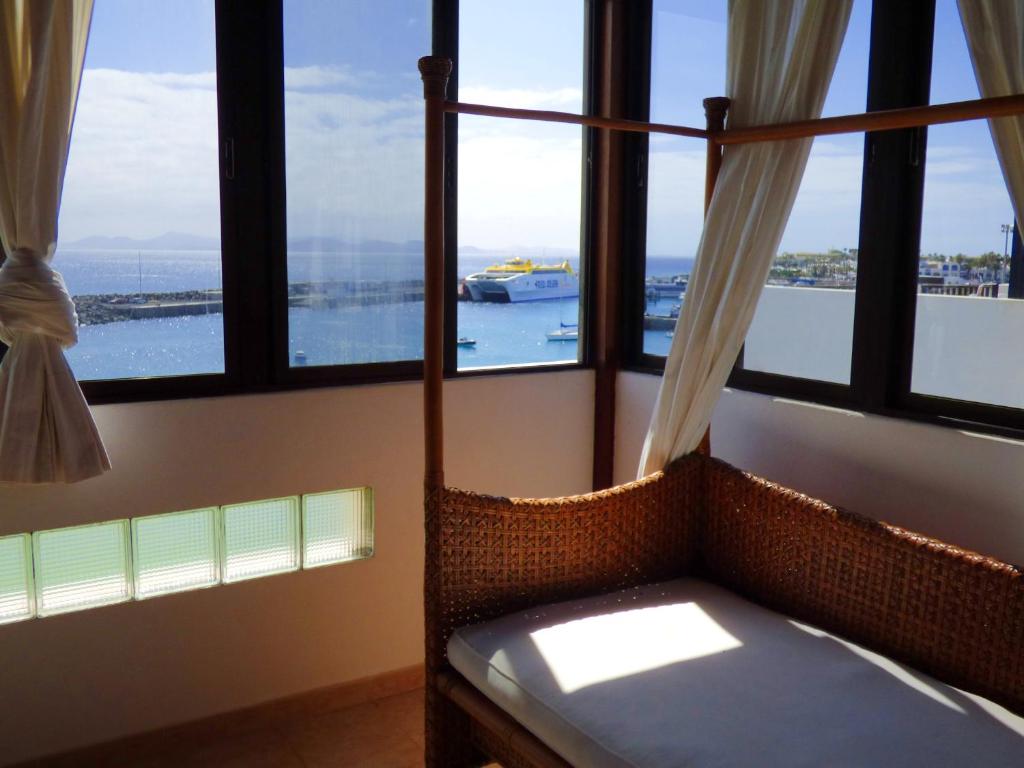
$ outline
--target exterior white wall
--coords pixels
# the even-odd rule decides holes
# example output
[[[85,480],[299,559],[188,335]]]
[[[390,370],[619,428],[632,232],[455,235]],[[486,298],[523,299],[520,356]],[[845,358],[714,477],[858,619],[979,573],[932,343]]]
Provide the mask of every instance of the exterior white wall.
[[[1024,408],[1024,322],[1024,300],[932,295],[918,295],[915,336],[913,390],[920,393]],[[763,293],[746,340],[744,364],[749,369],[843,383],[849,383],[854,311],[854,291],[767,286]]]
[[[422,659],[422,448],[421,385],[406,383],[253,396],[103,406],[93,409],[115,468],[105,476],[73,486],[0,488],[0,535],[254,499],[364,485],[376,489],[376,555],[370,560],[269,577],[202,590],[0,626],[0,765],[116,738],[420,663]],[[470,378],[446,384],[448,484],[509,495],[556,495],[589,490],[592,462],[593,372],[576,370],[556,373]]]
[[[863,414],[726,389],[714,413],[711,432],[712,454],[737,466],[836,505],[1014,563],[1024,563],[1024,472],[1024,443],[960,430]],[[634,477],[642,444],[660,381],[658,376],[625,372],[619,376],[616,447],[616,477],[619,482]]]
[[[912,385],[916,392],[1017,407],[1024,407],[1024,308],[1023,300],[930,295],[918,297],[918,309],[915,330],[914,371]]]
[[[744,351],[744,364],[748,369],[842,383],[849,383],[851,361],[855,292],[850,290],[766,286],[762,294],[746,340]]]

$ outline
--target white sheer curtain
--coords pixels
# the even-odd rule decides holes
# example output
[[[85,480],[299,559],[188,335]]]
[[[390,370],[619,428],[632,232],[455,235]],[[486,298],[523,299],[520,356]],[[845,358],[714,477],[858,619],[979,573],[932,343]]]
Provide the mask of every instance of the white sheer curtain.
[[[0,338],[10,347],[0,366],[0,481],[24,483],[76,482],[109,470],[109,462],[87,404],[61,350],[77,342],[77,313],[60,275],[49,266],[56,245],[59,205],[92,8],[92,0],[1,0],[0,5],[0,239],[7,257],[0,271]]]
[[[712,412],[744,340],[794,202],[813,140],[804,139],[726,146],[722,164],[698,249],[694,272],[687,289],[642,454],[638,476],[662,469],[668,462],[695,449],[708,426]],[[727,125],[734,128],[820,117],[852,8],[852,0],[731,0],[729,6],[726,95],[732,99]]]
[[[980,93],[985,98],[1024,93],[1024,3],[1007,0],[959,0],[959,9]],[[998,158],[1017,221],[1024,222],[1024,115],[988,120]]]

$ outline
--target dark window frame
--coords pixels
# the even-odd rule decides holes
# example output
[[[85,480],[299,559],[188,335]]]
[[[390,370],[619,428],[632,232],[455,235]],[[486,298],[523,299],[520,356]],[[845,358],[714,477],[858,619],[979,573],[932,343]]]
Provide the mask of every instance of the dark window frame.
[[[222,267],[224,300],[224,373],[80,381],[89,404],[98,404],[251,394],[311,388],[422,380],[423,360],[299,367],[289,366],[288,339],[283,30],[283,0],[254,3],[244,0],[216,0],[218,143],[221,148],[220,189]],[[564,371],[589,367],[584,345],[576,362],[515,365],[456,371],[457,307],[457,115],[447,115],[446,221],[445,376],[451,378]],[[449,98],[457,98],[459,0],[432,0],[431,54],[451,57],[456,65],[449,85]],[[586,276],[590,271],[591,235],[588,225],[592,189],[586,171],[581,191],[581,266],[585,281],[581,288],[582,316],[587,319]],[[589,92],[595,53],[592,36],[594,0],[585,0],[585,94]],[[589,169],[590,134],[584,133],[582,164]],[[232,156],[232,179],[226,178],[228,147]]]
[[[891,417],[1019,438],[1024,437],[1024,410],[914,393],[911,389],[918,265],[923,203],[927,128],[865,133],[851,379],[848,385],[743,369],[742,351],[726,385],[733,388]],[[868,111],[929,104],[935,8],[935,0],[909,0],[900,3],[873,0],[867,102]],[[632,253],[625,281],[631,288],[627,300],[626,370],[656,374],[664,371],[665,358],[643,353],[643,285],[645,269],[644,234],[647,220],[641,215],[632,232],[632,241],[641,245]]]

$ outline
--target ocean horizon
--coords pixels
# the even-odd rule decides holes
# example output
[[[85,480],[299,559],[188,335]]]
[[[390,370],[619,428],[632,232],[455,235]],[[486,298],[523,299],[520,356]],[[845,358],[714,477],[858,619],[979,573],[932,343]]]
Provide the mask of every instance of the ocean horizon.
[[[161,250],[109,249],[88,250],[58,249],[51,265],[61,273],[71,295],[151,293],[219,289],[222,283],[220,251],[211,250]],[[395,281],[424,278],[422,256],[406,253],[359,253],[288,251],[288,280],[292,283],[356,280]],[[680,256],[650,256],[647,263],[646,277],[665,277],[692,271],[693,258]],[[459,277],[490,267],[503,257],[489,253],[459,253]],[[531,255],[539,263],[561,262],[561,257],[544,258]],[[579,270],[579,258],[569,257],[573,269]],[[510,250],[505,258],[517,255]]]

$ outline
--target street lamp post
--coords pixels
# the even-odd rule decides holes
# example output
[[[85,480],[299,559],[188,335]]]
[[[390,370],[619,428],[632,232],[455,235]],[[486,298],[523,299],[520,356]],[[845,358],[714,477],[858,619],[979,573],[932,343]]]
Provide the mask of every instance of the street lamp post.
[[[1013,233],[1013,224],[1004,224],[1000,226],[1004,236],[1004,253],[1003,260],[1000,265],[1000,270],[1007,261],[1009,257],[1008,244],[1010,233]],[[994,281],[999,282],[998,274]]]

